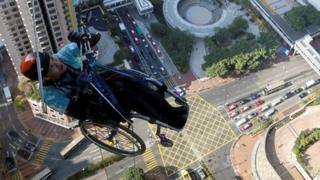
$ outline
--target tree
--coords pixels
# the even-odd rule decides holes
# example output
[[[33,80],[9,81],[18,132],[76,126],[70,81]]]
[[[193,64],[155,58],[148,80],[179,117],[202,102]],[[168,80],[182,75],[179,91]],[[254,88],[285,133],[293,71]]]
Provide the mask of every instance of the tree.
[[[217,76],[222,77],[228,74],[229,72],[228,67],[226,62],[228,61],[226,60],[222,60],[224,61],[221,61],[214,65],[206,69],[206,74],[211,77],[213,77]]]
[[[156,34],[156,35],[162,37],[160,36],[164,36],[168,34],[170,30],[164,25],[159,23],[155,23],[151,24],[151,31]]]
[[[129,52],[128,48],[124,47],[120,47],[120,48],[114,55],[114,57],[113,57],[116,62],[120,62],[120,63],[129,56]]]
[[[240,16],[239,16],[235,18],[233,22],[228,28],[229,31],[233,38],[236,38],[244,33],[245,33],[245,31],[249,26],[247,21]]]
[[[213,40],[220,46],[228,46],[226,45],[230,44],[231,39],[231,35],[230,31],[226,28],[217,28],[215,35],[212,37],[212,41]]]
[[[143,180],[143,176],[144,174],[143,169],[135,167],[130,167],[127,171],[125,175],[124,180]]]
[[[309,5],[307,6],[302,6],[296,7],[292,9],[284,14],[284,17],[288,22],[292,28],[296,31],[302,31],[307,27],[313,24],[315,24],[320,25],[320,12],[317,11],[313,6]]]

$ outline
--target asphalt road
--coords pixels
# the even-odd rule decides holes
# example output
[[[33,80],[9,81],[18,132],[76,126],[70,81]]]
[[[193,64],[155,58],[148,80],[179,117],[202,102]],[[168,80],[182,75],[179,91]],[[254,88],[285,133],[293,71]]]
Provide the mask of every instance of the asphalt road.
[[[309,65],[299,56],[293,57],[290,61],[286,61],[276,64],[272,67],[267,69],[262,70],[256,73],[253,73],[240,79],[238,79],[228,84],[211,89],[200,93],[200,95],[209,102],[215,105],[222,105],[236,101],[242,98],[246,97],[252,93],[262,90],[268,83],[273,82],[280,80],[290,81],[298,76],[305,77],[305,81],[309,80],[306,77],[310,72],[312,77],[318,76],[313,71]]]

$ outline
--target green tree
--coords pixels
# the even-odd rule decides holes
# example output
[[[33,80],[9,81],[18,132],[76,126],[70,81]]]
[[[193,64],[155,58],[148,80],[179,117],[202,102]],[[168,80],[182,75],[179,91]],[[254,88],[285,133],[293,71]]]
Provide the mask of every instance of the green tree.
[[[245,31],[249,26],[247,21],[240,16],[239,16],[235,18],[233,22],[228,28],[229,31],[233,38],[236,38],[245,33]]]
[[[144,174],[143,169],[135,167],[130,167],[127,171],[125,175],[124,180],[143,180],[143,176]]]
[[[160,37],[163,36],[167,35],[169,33],[170,29],[168,29],[165,25],[158,23],[154,23],[152,24],[151,25],[151,31],[156,34],[156,35]]]
[[[288,22],[292,28],[296,31],[302,31],[307,27],[313,24],[315,24],[320,25],[320,12],[317,11],[313,6],[309,5],[307,6],[302,6],[296,7],[292,9],[284,14],[284,17]]]
[[[129,52],[128,48],[124,47],[120,47],[120,49],[115,53],[113,57],[115,59],[113,60],[120,63],[118,64],[123,63],[121,62],[129,56]]]
[[[222,60],[224,61],[221,61],[214,65],[206,69],[206,74],[211,77],[215,77],[217,76],[222,77],[226,76],[229,72],[227,62],[227,60]]]
[[[226,46],[230,44],[231,40],[231,35],[230,31],[226,28],[217,28],[216,31],[215,35],[212,38],[212,40],[216,42],[219,46]]]

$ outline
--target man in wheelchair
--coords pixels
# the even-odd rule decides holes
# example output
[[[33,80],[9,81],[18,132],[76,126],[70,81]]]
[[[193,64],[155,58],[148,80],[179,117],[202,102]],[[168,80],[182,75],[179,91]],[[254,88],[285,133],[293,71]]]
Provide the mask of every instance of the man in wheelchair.
[[[45,52],[39,54],[41,65],[41,71],[43,78],[43,97],[46,104],[57,111],[76,118],[80,120],[84,120],[89,118],[101,122],[111,120],[119,122],[124,119],[105,101],[102,101],[98,94],[92,89],[88,89],[87,93],[82,93],[78,79],[83,67],[82,61],[80,55],[80,37],[72,32],[69,36],[70,43],[66,45],[55,54],[51,55]],[[104,71],[99,74],[105,80],[112,90],[111,101],[121,114],[127,116],[129,112],[134,111],[146,116],[150,117],[150,119],[159,121],[161,125],[178,131],[184,127],[188,116],[189,108],[184,106],[176,107],[172,107],[165,99],[164,95],[165,85],[163,89],[155,90],[148,86],[139,79],[133,76],[125,76],[112,72]],[[31,80],[38,80],[36,61],[36,53],[31,53],[23,57],[20,65],[21,73]],[[91,34],[89,41],[91,46],[95,46],[100,38],[100,34]]]

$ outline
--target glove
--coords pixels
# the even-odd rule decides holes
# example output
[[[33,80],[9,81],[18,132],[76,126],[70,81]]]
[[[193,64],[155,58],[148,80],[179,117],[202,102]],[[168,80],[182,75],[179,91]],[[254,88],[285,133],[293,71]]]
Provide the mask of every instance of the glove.
[[[80,43],[83,43],[85,39],[89,39],[90,46],[93,47],[98,43],[101,37],[102,36],[98,33],[94,34],[92,33],[88,33],[80,34],[79,32],[75,32],[71,31],[68,36],[68,40],[71,42],[73,42],[77,43],[78,47],[80,47]]]

